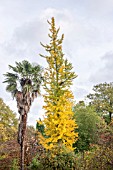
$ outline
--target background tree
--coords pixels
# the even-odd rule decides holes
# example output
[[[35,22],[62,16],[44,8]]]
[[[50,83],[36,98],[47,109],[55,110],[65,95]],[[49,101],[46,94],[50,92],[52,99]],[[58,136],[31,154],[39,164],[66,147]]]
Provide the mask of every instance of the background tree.
[[[109,118],[111,122],[111,118],[113,113],[113,82],[110,83],[102,83],[94,86],[93,89],[94,93],[92,94],[90,94],[86,97],[88,97],[89,100],[90,98],[91,103],[89,103],[95,107],[97,112],[102,112],[104,114],[109,114]]]
[[[73,103],[73,95],[70,89],[69,89],[72,84],[72,80],[77,77],[76,76],[75,74],[72,70],[72,64],[67,61],[69,60],[65,59],[64,60],[64,55],[62,51],[62,43],[64,36],[63,34],[59,40],[58,35],[59,29],[56,29],[55,25],[55,21],[53,17],[50,24],[49,20],[48,22],[50,25],[50,32],[49,36],[50,38],[50,44],[48,45],[42,45],[49,54],[49,55],[46,56],[40,55],[45,58],[48,64],[48,66],[46,69],[44,76],[44,88],[46,93],[45,93],[44,97],[45,105],[43,108],[46,110],[44,122],[45,128],[45,133],[46,137],[42,142],[45,148],[51,150],[55,148],[59,145],[63,145],[70,150],[73,150],[72,146],[75,141],[76,141],[78,134],[73,131],[77,128],[77,124],[74,122],[73,117],[72,107]]]
[[[39,120],[37,120],[36,127],[37,133],[41,133],[41,135],[45,136],[44,131],[45,128],[42,120],[39,118]]]
[[[3,101],[0,97],[0,143],[4,142],[8,140],[12,139],[17,131],[17,127],[18,119],[16,118],[16,114],[14,113],[13,112]]]
[[[79,170],[84,169],[91,170],[95,169],[96,170],[109,170],[113,169],[113,127],[110,127],[110,125],[105,125],[107,126],[103,129],[101,129],[101,134],[99,138],[98,142],[95,146],[94,144],[90,146],[90,150],[84,152],[84,158],[82,154],[81,156],[80,153],[76,154],[76,169]]]
[[[82,152],[86,150],[89,150],[90,146],[90,144],[95,144],[97,143],[100,136],[100,131],[103,131],[105,129],[106,125],[104,121],[96,112],[94,108],[90,106],[86,106],[84,102],[82,101],[78,103],[77,103],[73,110],[75,114],[74,116],[76,121],[78,125],[78,141],[73,145],[76,146],[76,151],[79,152],[79,151]]]
[[[26,129],[27,119],[27,115],[30,109],[32,103],[35,97],[36,98],[38,93],[39,95],[40,93],[40,86],[42,78],[41,74],[42,72],[42,67],[39,65],[35,64],[31,64],[27,61],[25,60],[21,62],[16,62],[16,66],[14,67],[10,65],[9,64],[9,68],[13,71],[12,72],[8,72],[5,74],[4,75],[6,78],[4,82],[2,83],[6,83],[8,84],[6,88],[6,90],[12,94],[12,96],[16,99],[19,115],[20,113],[20,121],[18,131],[18,143],[20,144],[21,148],[21,170],[25,169],[24,168],[24,148]]]

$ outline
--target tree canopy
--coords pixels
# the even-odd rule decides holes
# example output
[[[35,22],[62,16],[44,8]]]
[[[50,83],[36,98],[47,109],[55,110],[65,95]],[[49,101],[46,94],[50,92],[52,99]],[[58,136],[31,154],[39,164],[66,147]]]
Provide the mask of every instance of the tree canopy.
[[[59,29],[56,29],[55,25],[55,21],[53,17],[50,22],[48,21],[49,24],[51,28],[50,27],[50,32],[49,36],[50,40],[50,44],[48,45],[42,45],[48,53],[48,55],[46,56],[40,55],[45,58],[48,64],[48,66],[45,70],[44,79],[44,87],[46,94],[45,92],[44,98],[45,104],[44,108],[46,112],[44,121],[45,127],[45,135],[47,136],[42,142],[45,148],[50,149],[57,147],[59,143],[60,144],[65,145],[68,149],[73,150],[72,145],[75,141],[77,139],[78,133],[75,133],[75,129],[77,128],[77,124],[74,122],[73,117],[72,107],[73,103],[73,95],[70,89],[69,89],[72,84],[72,79],[76,78],[76,74],[72,71],[72,64],[68,62],[68,60],[64,58],[64,55],[62,51],[62,43],[64,36],[63,34],[60,39],[58,36]]]
[[[96,113],[95,109],[91,106],[86,106],[84,102],[83,101],[78,103],[77,103],[75,107],[74,106],[73,110],[75,114],[74,116],[76,121],[78,125],[78,140],[75,144],[76,148],[77,151],[81,151],[88,150],[90,146],[90,144],[96,144],[100,136],[99,137],[99,132],[103,130],[106,126],[106,124],[104,120]]]
[[[18,119],[16,118],[16,114],[7,106],[1,98],[0,99],[0,142],[4,142],[8,140],[12,139],[17,131],[17,127]]]
[[[104,114],[109,114],[109,118],[111,122],[111,118],[113,113],[113,82],[109,83],[102,83],[94,86],[93,89],[94,93],[90,94],[87,96],[90,100],[91,102],[89,103],[95,107],[97,112],[100,112]]]

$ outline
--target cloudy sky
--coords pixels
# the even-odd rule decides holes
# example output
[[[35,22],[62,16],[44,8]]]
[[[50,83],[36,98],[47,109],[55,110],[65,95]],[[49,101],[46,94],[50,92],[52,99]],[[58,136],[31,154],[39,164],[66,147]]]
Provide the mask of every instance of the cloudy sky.
[[[5,90],[6,85],[1,82],[4,80],[3,74],[8,71],[8,65],[15,65],[15,61],[19,61],[26,60],[30,61],[31,63],[36,62],[45,67],[46,63],[44,59],[39,56],[39,53],[45,54],[45,50],[41,47],[40,42],[45,43],[49,43],[48,34],[49,27],[47,21],[47,20],[51,20],[51,17],[55,17],[57,27],[60,27],[60,36],[63,32],[65,36],[63,44],[63,51],[68,59],[73,64],[74,70],[78,76],[74,82],[72,89],[75,97],[75,101],[82,100],[90,92],[93,86],[99,83],[104,82],[109,82],[113,81],[113,0],[0,0],[0,67],[0,97],[3,98],[5,103],[11,107],[11,109],[17,112],[16,103],[11,97]],[[38,97],[35,101],[32,106],[31,111],[29,115],[28,122],[30,124],[35,125],[37,119],[43,115],[42,104],[43,106],[43,101],[42,97]]]

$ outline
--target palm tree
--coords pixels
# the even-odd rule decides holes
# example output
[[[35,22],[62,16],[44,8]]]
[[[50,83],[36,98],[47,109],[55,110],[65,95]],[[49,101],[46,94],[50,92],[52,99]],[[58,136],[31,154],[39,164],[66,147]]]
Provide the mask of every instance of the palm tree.
[[[4,75],[6,78],[4,82],[2,83],[7,83],[6,90],[7,91],[11,93],[13,97],[14,98],[16,99],[18,111],[20,115],[20,120],[18,128],[18,143],[20,144],[21,148],[21,170],[24,170],[24,154],[25,138],[26,132],[27,116],[30,109],[32,103],[37,96],[39,93],[40,95],[40,86],[43,78],[42,77],[42,72],[43,70],[41,66],[36,64],[32,64],[32,65],[27,61],[25,60],[21,62],[14,62],[16,63],[16,67],[9,65],[9,68],[14,72],[8,72],[5,74]]]

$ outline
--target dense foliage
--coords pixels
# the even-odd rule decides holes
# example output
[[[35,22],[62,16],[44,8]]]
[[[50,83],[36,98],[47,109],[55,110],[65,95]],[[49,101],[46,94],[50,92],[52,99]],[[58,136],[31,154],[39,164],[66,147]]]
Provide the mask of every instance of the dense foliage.
[[[90,144],[96,144],[100,136],[100,131],[102,131],[106,128],[106,124],[104,120],[96,113],[95,109],[91,106],[86,106],[84,102],[82,101],[78,103],[77,103],[75,107],[73,108],[74,114],[75,112],[74,118],[75,116],[78,126],[78,132],[79,136],[78,137],[78,141],[73,145],[76,146],[76,150],[77,152],[87,150],[89,150],[90,146]]]
[[[16,132],[17,134],[17,125],[18,121],[16,117],[16,114],[14,113],[13,112],[3,101],[0,97],[0,143],[4,142],[13,138],[15,134]]]
[[[107,126],[108,130],[107,128],[106,131],[102,134],[101,135],[98,142],[100,143],[97,145],[92,145],[90,148],[90,150],[84,152],[83,154],[79,153],[76,156],[76,169],[79,170],[112,170],[113,168],[113,128],[112,128],[109,126]]]
[[[90,104],[94,106],[96,109],[96,111],[100,113],[100,112],[104,115],[108,114],[109,116],[108,124],[110,122],[112,117],[113,111],[113,82],[110,83],[101,83],[97,85],[96,84],[93,88],[94,93],[90,94],[87,96],[90,100],[91,102]]]
[[[45,70],[44,79],[44,85],[45,93],[44,98],[45,106],[43,107],[46,111],[46,115],[43,122],[44,122],[45,127],[44,131],[45,131],[46,138],[41,137],[41,142],[45,148],[50,150],[57,147],[57,145],[65,145],[69,150],[73,150],[72,144],[76,141],[78,135],[77,131],[75,134],[75,129],[77,128],[77,124],[75,122],[73,118],[72,105],[73,107],[73,95],[70,89],[71,84],[72,86],[72,81],[76,76],[74,72],[72,70],[72,64],[68,62],[68,60],[64,58],[64,55],[62,51],[62,43],[64,36],[63,34],[59,40],[58,35],[59,29],[56,29],[55,25],[55,21],[53,17],[50,24],[50,21],[49,23],[51,28],[50,29],[50,35],[49,33],[50,40],[50,44],[48,45],[42,45],[49,54],[45,56],[40,55],[45,58],[48,64],[48,66]]]
[[[74,152],[70,152],[64,147],[65,148],[60,149],[62,148],[56,148],[59,150],[57,151],[62,150],[62,152],[58,152],[54,154],[53,151],[47,151],[43,152],[43,154],[41,156],[37,155],[32,161],[30,167],[31,169],[36,170],[46,170],[44,169],[49,170],[70,170],[75,169],[76,165],[76,161],[74,160],[76,160]]]

